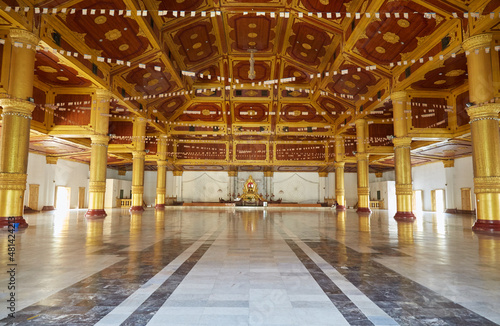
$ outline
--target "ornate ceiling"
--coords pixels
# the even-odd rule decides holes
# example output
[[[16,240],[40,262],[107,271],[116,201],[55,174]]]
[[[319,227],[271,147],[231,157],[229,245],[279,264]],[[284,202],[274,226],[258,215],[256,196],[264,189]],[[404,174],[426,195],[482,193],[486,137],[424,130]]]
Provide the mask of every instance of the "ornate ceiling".
[[[38,1],[27,11],[14,9],[24,7],[24,2],[5,0],[0,6],[1,39],[5,39],[8,28],[16,26],[32,30],[41,37],[41,48],[36,53],[34,98],[37,106],[33,114],[31,150],[37,153],[88,163],[93,118],[90,107],[97,87],[113,92],[109,121],[109,168],[131,169],[133,120],[143,118],[148,120],[146,144],[148,168],[154,169],[157,157],[156,140],[161,133],[168,136],[167,156],[170,170],[189,170],[296,171],[325,172],[333,171],[335,135],[344,135],[347,170],[355,170],[355,119],[368,119],[368,147],[371,171],[386,171],[394,168],[392,141],[393,129],[391,91],[408,91],[407,121],[412,143],[412,164],[421,164],[471,155],[466,107],[468,99],[467,58],[460,45],[465,37],[482,32],[494,33],[494,45],[500,44],[500,3],[496,0],[458,1],[338,0],[178,0],[166,1],[94,0],[78,1],[52,0]],[[500,67],[498,51],[491,51],[495,67]],[[493,73],[495,81],[500,86],[500,68]],[[0,43],[2,57],[7,48]],[[490,12],[498,13],[492,20]],[[255,75],[249,74],[252,65]],[[463,13],[480,13],[467,16]]]

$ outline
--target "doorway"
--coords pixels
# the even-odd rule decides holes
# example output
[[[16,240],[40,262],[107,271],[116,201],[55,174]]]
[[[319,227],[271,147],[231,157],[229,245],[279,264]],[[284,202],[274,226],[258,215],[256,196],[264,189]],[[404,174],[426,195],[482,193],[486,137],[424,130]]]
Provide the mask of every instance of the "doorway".
[[[445,208],[445,194],[443,189],[436,189],[431,191],[432,207],[432,211],[439,212],[439,213],[444,212]]]
[[[28,207],[34,210],[38,210],[39,189],[39,185],[37,184],[29,184],[29,190],[28,203]]]
[[[81,209],[85,208],[85,200],[86,188],[84,187],[79,187],[79,193],[78,208]]]
[[[463,211],[470,211],[474,210],[472,208],[471,188],[461,188],[461,206]]]
[[[57,186],[56,189],[55,208],[58,210],[66,210],[70,209],[70,204],[71,188],[69,187]]]
[[[423,191],[421,190],[416,190],[414,191],[413,192],[413,210],[416,211],[423,211]]]

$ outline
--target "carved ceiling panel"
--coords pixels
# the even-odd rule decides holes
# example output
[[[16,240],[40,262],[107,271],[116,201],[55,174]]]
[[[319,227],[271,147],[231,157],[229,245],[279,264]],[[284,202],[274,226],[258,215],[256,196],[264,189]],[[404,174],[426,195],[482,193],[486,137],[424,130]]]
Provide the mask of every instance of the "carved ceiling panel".
[[[268,53],[273,51],[276,35],[275,30],[277,23],[277,19],[266,16],[257,16],[253,14],[244,15],[240,14],[228,14],[228,22],[229,36],[231,43],[230,48],[232,53],[248,53],[249,50],[256,50],[256,54]]]
[[[309,105],[301,104],[287,104],[282,107],[280,114],[281,121],[286,122],[298,122],[302,121],[311,122],[326,122],[322,116],[317,113],[316,109]]]
[[[288,40],[290,45],[287,49],[287,53],[295,60],[303,64],[309,65],[314,67],[318,67],[326,53],[326,49],[330,44],[332,39],[332,35],[329,35],[324,29],[301,21],[298,21],[292,25],[292,34]]]
[[[175,83],[171,82],[171,75],[165,71],[163,63],[157,62],[153,64],[148,64],[145,69],[140,68],[136,68],[122,76],[127,83],[133,84],[136,91],[142,93],[142,94],[153,95],[170,91],[174,89]],[[157,71],[154,67],[160,67],[162,71]]]
[[[58,58],[52,53],[39,51],[36,55],[35,60],[35,74],[40,81],[49,85],[66,87],[70,86],[85,87],[93,85],[89,80],[79,76],[78,72],[74,69],[60,63]]]
[[[328,84],[329,90],[334,93],[352,96],[351,100],[359,100],[361,95],[367,94],[371,87],[377,84],[379,78],[371,72],[364,69],[360,70],[358,66],[347,63],[344,63],[337,71],[346,71],[349,73],[343,74],[337,74],[332,77],[332,82]]]
[[[96,15],[83,15],[81,10],[77,10],[72,16],[61,14],[56,16],[71,30],[76,33],[76,36],[82,38],[89,47],[98,51],[104,57],[125,60],[131,60],[142,54],[151,48],[149,41],[133,17],[102,15],[98,13],[102,9],[108,9],[123,10],[127,9],[125,5],[122,1],[116,0],[105,1],[99,0],[87,0],[78,3],[73,7],[89,10],[96,9]]]
[[[257,82],[261,81],[261,82],[272,79],[271,76],[271,69],[269,61],[265,61],[255,60],[254,67],[255,76],[252,80],[249,75],[250,69],[250,65],[249,61],[234,61],[232,69],[234,78],[239,80],[240,83],[248,83]]]
[[[268,104],[254,103],[243,103],[239,104],[236,104],[234,108],[234,120],[238,122],[257,122],[266,121],[268,117],[267,112],[269,111]]]
[[[222,121],[222,111],[219,103],[195,103],[185,110],[183,114],[179,116],[178,120],[181,121],[209,121],[213,122],[218,121]]]
[[[414,89],[451,89],[459,86],[466,82],[468,78],[467,73],[467,59],[463,51],[454,58],[450,57],[444,61],[443,66],[437,68],[430,71],[425,74],[423,80],[417,81],[410,86]]]
[[[156,106],[158,111],[159,112],[164,116],[167,118],[171,117],[176,110],[183,105],[186,101],[187,100],[183,97],[177,96],[178,97],[170,98],[165,100],[160,104]]]
[[[170,49],[173,53],[177,52],[182,58],[182,62],[187,68],[204,62],[219,54],[216,44],[216,38],[214,29],[210,19],[208,19],[201,20],[175,31],[167,32],[173,40],[176,49]]]
[[[365,58],[375,63],[382,65],[387,65],[392,62],[396,62],[401,59],[402,54],[413,52],[418,46],[425,42],[426,38],[432,34],[443,19],[443,16],[437,14],[435,19],[426,19],[420,12],[429,12],[429,9],[411,1],[388,1],[378,10],[382,13],[386,12],[391,13],[391,19],[381,14],[379,19],[374,18],[372,22],[368,25],[364,33],[358,40],[353,51],[360,54]],[[411,14],[406,18],[393,18],[395,13],[400,13],[405,12],[410,13],[417,12],[420,14]]]

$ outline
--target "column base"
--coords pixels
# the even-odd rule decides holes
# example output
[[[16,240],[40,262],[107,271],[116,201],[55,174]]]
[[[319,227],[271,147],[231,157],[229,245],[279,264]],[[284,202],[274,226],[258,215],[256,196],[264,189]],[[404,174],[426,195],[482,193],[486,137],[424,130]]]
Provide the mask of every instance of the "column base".
[[[337,205],[336,208],[336,210],[340,210],[345,211],[346,209],[346,207],[342,205]]]
[[[487,233],[500,232],[500,220],[484,220],[478,219],[473,226],[472,229],[475,232],[483,233]]]
[[[156,210],[164,210],[165,208],[165,204],[156,204],[155,207]]]
[[[28,224],[23,217],[24,216],[17,216],[13,219],[8,217],[0,217],[0,228],[8,227],[10,223],[11,224],[14,225],[14,224],[18,224],[17,228],[27,228],[28,226]]]
[[[360,213],[370,213],[372,212],[370,208],[368,207],[358,207],[357,211],[355,212]]]
[[[55,210],[54,206],[43,206],[42,211],[50,211]]]
[[[129,210],[131,212],[140,212],[144,211],[144,208],[141,206],[131,206]]]
[[[90,209],[85,213],[85,217],[88,219],[104,219],[107,215],[104,209]]]
[[[402,212],[398,211],[395,215],[394,218],[396,221],[407,222],[412,222],[416,220],[416,217],[413,212]]]

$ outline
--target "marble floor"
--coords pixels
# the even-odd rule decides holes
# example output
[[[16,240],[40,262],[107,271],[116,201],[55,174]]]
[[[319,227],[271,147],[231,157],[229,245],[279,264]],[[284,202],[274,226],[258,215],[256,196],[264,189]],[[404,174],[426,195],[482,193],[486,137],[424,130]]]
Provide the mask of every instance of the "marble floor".
[[[30,228],[15,232],[13,255],[7,255],[10,244],[7,230],[0,231],[0,263],[4,269],[0,275],[0,325],[312,325],[500,325],[500,238],[471,232],[473,217],[468,215],[420,213],[415,223],[396,223],[393,212],[378,210],[367,216],[352,211],[338,212],[329,208],[293,209],[232,208],[222,209],[169,207],[163,213],[148,209],[142,214],[131,215],[125,210],[108,210],[108,217],[100,221],[85,220],[85,210],[58,211],[25,215]],[[15,294],[8,288],[13,276],[7,272],[14,267]],[[9,317],[11,303],[15,298],[15,317]]]

